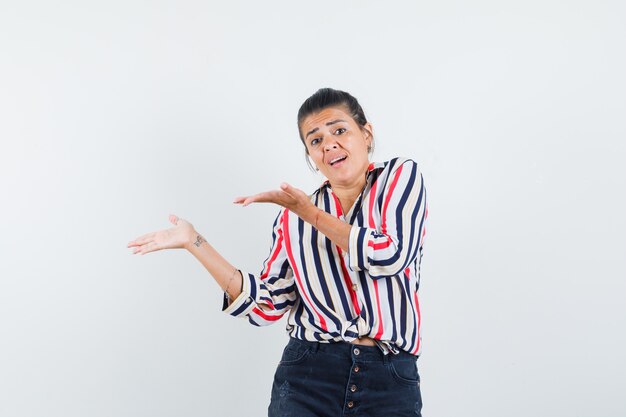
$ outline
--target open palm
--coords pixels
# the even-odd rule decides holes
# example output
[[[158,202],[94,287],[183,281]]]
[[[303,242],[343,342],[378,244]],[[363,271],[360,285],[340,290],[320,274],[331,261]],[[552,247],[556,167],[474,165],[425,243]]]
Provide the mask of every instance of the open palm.
[[[169,215],[169,221],[175,226],[170,228],[145,234],[128,243],[127,248],[134,248],[133,254],[139,254],[143,255],[147,253],[164,249],[185,248],[189,245],[195,233],[193,225],[187,221],[174,215]]]
[[[239,204],[246,206],[252,203],[274,203],[286,208],[298,215],[302,215],[305,211],[313,205],[309,197],[302,191],[286,183],[282,183],[279,190],[274,190],[262,192],[252,196],[242,197],[237,197],[234,201],[235,204]]]

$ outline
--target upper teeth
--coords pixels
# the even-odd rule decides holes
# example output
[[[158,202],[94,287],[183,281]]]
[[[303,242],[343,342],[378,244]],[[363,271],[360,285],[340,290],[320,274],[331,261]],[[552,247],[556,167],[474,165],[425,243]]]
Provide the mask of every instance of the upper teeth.
[[[341,156],[336,158],[335,158],[330,161],[330,164],[333,164],[339,160],[343,159],[344,157],[345,156]]]

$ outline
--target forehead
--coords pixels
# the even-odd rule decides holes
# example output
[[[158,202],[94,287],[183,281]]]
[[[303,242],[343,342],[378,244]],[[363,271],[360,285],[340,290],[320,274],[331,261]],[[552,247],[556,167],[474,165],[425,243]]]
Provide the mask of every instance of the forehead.
[[[328,122],[338,120],[343,120],[349,123],[354,123],[351,115],[342,107],[328,107],[316,113],[311,114],[305,118],[302,123],[302,131],[306,132],[316,127],[321,128]]]

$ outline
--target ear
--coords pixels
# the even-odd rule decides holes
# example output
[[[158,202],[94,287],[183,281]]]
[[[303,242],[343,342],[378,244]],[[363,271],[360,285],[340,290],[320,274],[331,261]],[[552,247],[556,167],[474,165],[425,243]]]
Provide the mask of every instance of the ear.
[[[372,123],[367,122],[366,124],[361,127],[362,130],[365,136],[366,144],[371,145],[373,141],[373,128],[371,124]]]

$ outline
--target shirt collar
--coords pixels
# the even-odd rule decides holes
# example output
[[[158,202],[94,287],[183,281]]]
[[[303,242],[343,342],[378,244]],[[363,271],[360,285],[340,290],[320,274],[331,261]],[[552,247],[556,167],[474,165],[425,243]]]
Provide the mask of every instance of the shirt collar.
[[[386,167],[384,162],[371,162],[368,167],[368,169],[366,175],[366,179],[368,179],[373,171],[379,169]],[[329,180],[325,180],[318,189],[318,190],[322,190],[324,188],[328,186],[330,186]]]

